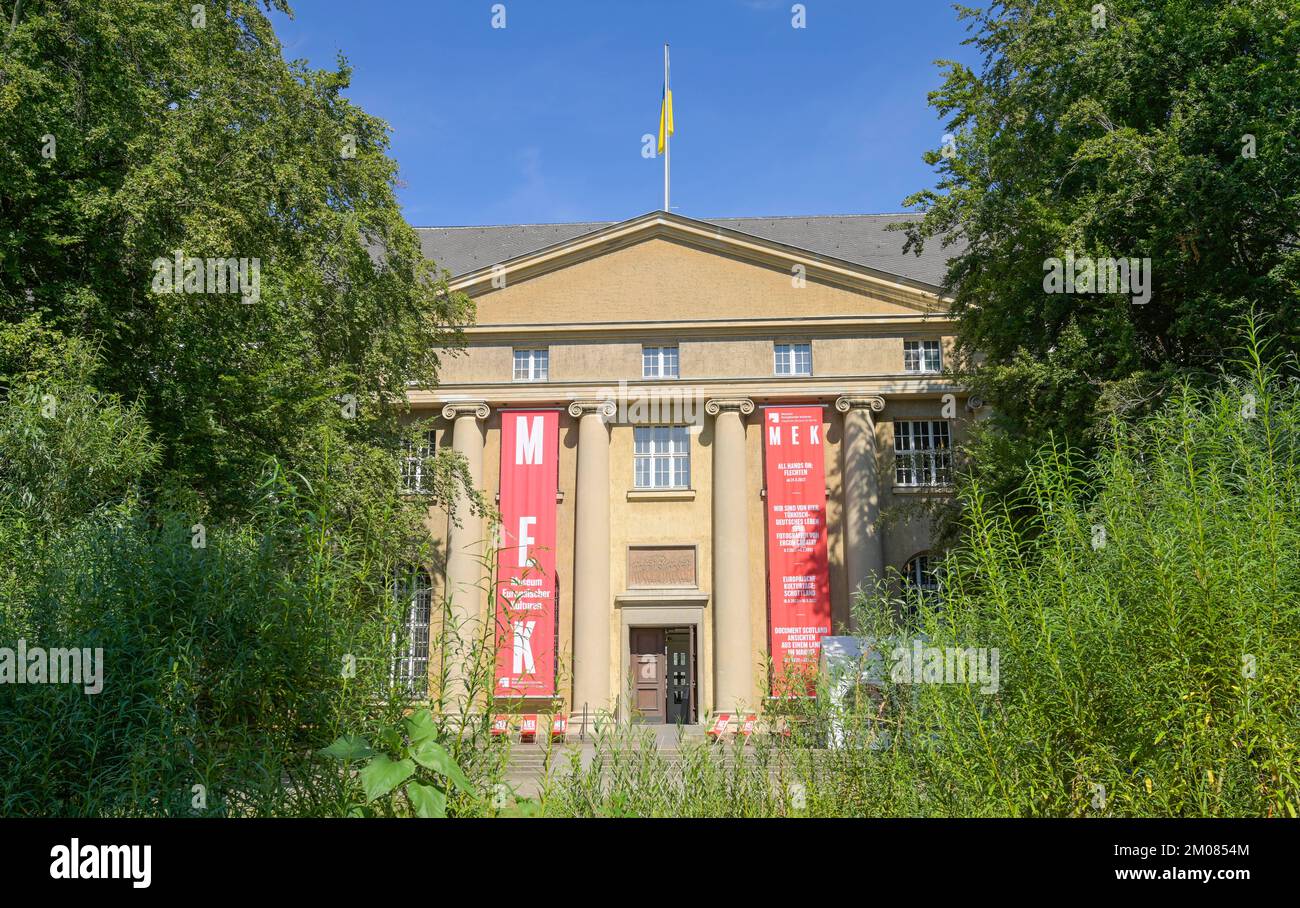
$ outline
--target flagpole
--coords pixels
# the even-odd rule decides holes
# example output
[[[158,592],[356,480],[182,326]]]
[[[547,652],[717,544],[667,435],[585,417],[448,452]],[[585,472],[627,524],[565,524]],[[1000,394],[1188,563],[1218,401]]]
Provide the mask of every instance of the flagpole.
[[[664,161],[664,212],[670,211],[670,132],[665,126],[664,144],[665,148]],[[665,73],[664,82],[665,104],[667,103],[668,94],[670,90],[669,79],[669,45],[665,42],[664,49],[664,63]]]

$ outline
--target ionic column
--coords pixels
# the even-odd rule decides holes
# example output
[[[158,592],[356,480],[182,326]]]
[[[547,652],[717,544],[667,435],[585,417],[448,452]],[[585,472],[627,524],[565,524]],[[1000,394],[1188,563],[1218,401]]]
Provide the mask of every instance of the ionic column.
[[[844,486],[844,520],[846,539],[846,566],[850,604],[859,588],[872,588],[877,577],[883,576],[884,565],[882,540],[879,525],[879,486],[875,440],[875,429],[872,414],[883,411],[885,400],[878,396],[841,396],[835,402],[836,409],[845,415],[844,421],[842,482]],[[849,621],[852,627],[852,609]]]
[[[705,411],[715,418],[713,448],[712,546],[713,550],[714,711],[738,713],[748,706],[753,706],[753,664],[755,657],[751,636],[747,494],[744,416],[754,413],[754,403],[748,399],[717,399],[706,402]]]
[[[481,638],[481,615],[487,580],[485,560],[483,518],[471,512],[468,498],[461,494],[453,504],[449,526],[445,577],[450,619],[455,633],[451,636],[445,685],[442,694],[443,709],[449,712],[469,711],[467,680],[470,669],[467,663],[475,645]],[[482,401],[446,403],[442,411],[443,418],[453,421],[452,448],[465,459],[474,488],[483,489],[483,461],[484,439],[481,422],[489,416],[490,408]]]
[[[573,650],[573,701],[569,707],[576,714],[606,710],[611,706],[610,675],[610,613],[611,593],[609,431],[605,423],[615,412],[614,403],[607,401],[574,401],[568,408],[569,415],[579,420],[575,517],[573,591],[574,613]]]

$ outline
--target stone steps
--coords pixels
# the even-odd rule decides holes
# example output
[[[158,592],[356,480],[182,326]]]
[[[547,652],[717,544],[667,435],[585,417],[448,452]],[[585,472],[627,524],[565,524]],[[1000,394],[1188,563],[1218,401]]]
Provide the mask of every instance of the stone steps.
[[[545,740],[527,743],[511,741],[505,779],[520,797],[537,797],[548,774],[553,781],[567,775],[575,753],[584,768],[589,768],[596,752],[594,733],[583,738],[574,735],[565,743],[549,743]],[[708,739],[703,726],[674,727],[645,725],[630,733],[624,726],[614,731],[615,747],[623,752],[635,742],[637,747],[650,747],[659,754],[669,771],[685,769],[686,763],[681,754],[682,744],[693,747],[704,743]],[[727,740],[712,746],[713,758],[726,769],[733,767],[739,754],[754,751],[763,739],[760,734],[749,743],[739,746],[733,733]],[[774,784],[784,784],[782,780],[789,782],[791,767],[789,760],[779,758],[772,761],[768,772]],[[611,774],[608,765],[602,774],[609,781]],[[826,753],[820,749],[814,749],[813,754]]]
[[[578,755],[584,767],[589,766],[595,754],[594,742],[588,740],[549,745],[545,742],[521,744],[512,742],[507,766],[506,779],[520,796],[533,797],[539,791],[543,777],[549,772],[552,778],[567,774],[574,754]],[[680,754],[680,744],[676,729],[660,727],[640,745],[652,747],[665,761],[670,768],[680,768],[683,764]],[[717,746],[718,755],[725,766],[734,765],[736,752],[731,741]],[[682,737],[691,743],[702,742],[705,738],[702,730],[694,733],[690,730]]]

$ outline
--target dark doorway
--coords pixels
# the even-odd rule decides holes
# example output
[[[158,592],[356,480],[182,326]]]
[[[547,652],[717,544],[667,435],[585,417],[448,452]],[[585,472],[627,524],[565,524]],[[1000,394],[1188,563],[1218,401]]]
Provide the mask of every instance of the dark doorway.
[[[693,682],[693,651],[691,628],[669,629],[665,634],[667,659],[666,720],[668,724],[691,724],[693,720],[692,698]]]

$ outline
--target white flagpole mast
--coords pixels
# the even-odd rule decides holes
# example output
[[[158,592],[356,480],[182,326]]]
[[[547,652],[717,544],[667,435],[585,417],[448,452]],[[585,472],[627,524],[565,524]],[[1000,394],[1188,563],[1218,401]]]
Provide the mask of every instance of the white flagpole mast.
[[[664,131],[664,144],[665,148],[664,161],[664,212],[670,211],[670,134],[666,122],[662,124]],[[663,104],[667,106],[669,94],[669,45],[665,42],[664,49],[664,61],[665,75]],[[666,119],[667,111],[663,115]]]

